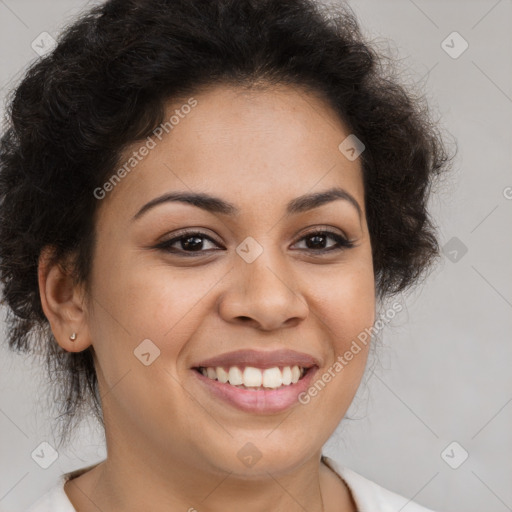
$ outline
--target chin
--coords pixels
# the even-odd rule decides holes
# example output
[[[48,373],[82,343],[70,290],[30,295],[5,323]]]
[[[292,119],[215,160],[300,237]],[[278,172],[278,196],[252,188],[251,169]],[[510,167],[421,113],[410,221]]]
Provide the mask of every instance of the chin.
[[[211,465],[222,472],[227,472],[242,479],[255,480],[262,478],[268,479],[269,473],[275,476],[288,473],[301,466],[317,453],[321,453],[321,447],[313,447],[305,444],[312,439],[304,437],[304,443],[300,440],[284,443],[279,438],[272,442],[268,437],[270,431],[266,431],[262,436],[241,436],[232,439],[228,446],[218,448],[215,454],[210,451],[207,456]]]

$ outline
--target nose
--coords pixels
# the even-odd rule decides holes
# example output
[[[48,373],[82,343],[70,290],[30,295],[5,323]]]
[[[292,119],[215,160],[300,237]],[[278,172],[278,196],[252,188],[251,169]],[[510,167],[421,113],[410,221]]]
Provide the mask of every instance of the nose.
[[[269,251],[264,251],[254,262],[248,263],[242,259],[238,258],[233,269],[229,274],[228,287],[222,295],[219,306],[219,313],[227,322],[249,325],[260,330],[268,331],[295,326],[307,317],[309,309],[305,299],[295,283],[291,272],[282,261],[279,256],[272,257]]]

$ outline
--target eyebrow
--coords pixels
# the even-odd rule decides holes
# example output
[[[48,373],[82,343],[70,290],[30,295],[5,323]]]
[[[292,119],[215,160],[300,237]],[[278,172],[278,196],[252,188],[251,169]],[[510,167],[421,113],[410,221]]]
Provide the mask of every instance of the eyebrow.
[[[240,211],[235,205],[220,198],[203,193],[179,192],[171,192],[155,198],[144,205],[134,216],[132,220],[135,221],[148,211],[161,204],[169,202],[177,202],[190,204],[214,214],[220,214],[234,216],[238,215]],[[287,204],[286,211],[287,216],[304,212],[321,206],[336,200],[344,200],[350,203],[357,210],[360,220],[362,216],[362,211],[360,206],[356,199],[347,191],[339,187],[335,187],[321,192],[307,194],[300,196],[292,200]]]

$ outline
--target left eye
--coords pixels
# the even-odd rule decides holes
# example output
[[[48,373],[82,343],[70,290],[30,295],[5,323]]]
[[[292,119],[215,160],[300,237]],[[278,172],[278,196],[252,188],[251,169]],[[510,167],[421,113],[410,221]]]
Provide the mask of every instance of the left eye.
[[[220,245],[203,232],[191,232],[184,233],[179,236],[163,242],[156,247],[171,253],[180,253],[190,255],[194,253],[206,252],[204,249],[205,240],[218,247]],[[337,233],[329,231],[316,231],[307,234],[300,239],[298,243],[302,241],[306,241],[306,246],[303,250],[321,253],[353,247],[354,243],[343,236]],[[317,247],[324,245],[329,238],[336,243],[328,247]],[[179,243],[181,248],[173,247]]]
[[[309,240],[310,242],[306,242],[307,250],[312,250],[316,252],[321,252],[326,252],[334,250],[338,250],[346,248],[350,248],[354,246],[354,243],[343,236],[337,233],[329,231],[315,231],[304,236],[300,241],[305,240]],[[334,245],[327,248],[320,248],[316,251],[315,250],[314,246],[319,244],[321,245],[329,239],[336,241]]]

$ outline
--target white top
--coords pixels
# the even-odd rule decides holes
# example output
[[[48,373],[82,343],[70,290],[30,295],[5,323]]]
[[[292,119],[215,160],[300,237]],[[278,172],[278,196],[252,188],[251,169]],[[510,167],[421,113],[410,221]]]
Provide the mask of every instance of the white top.
[[[403,510],[409,512],[435,512],[413,502],[406,498],[384,488],[348,468],[341,466],[332,459],[326,456],[322,456],[323,461],[343,480],[351,492],[357,507],[358,512],[397,512]],[[31,506],[26,512],[76,512],[64,490],[65,481],[80,475],[95,466],[89,466],[61,476],[57,484]]]

